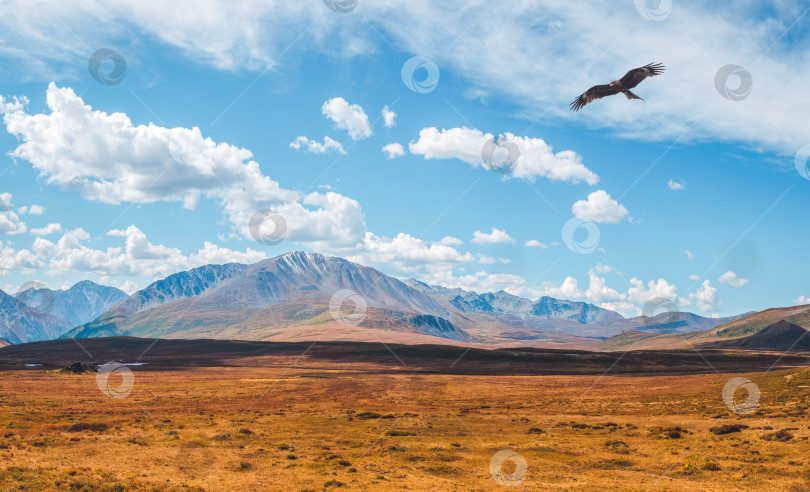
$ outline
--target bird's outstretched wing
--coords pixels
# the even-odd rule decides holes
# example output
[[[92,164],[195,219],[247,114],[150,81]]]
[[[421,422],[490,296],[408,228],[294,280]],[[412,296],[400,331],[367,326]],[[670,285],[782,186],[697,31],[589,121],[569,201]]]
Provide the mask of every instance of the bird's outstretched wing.
[[[642,81],[648,77],[659,75],[664,72],[665,68],[661,63],[651,63],[642,67],[636,68],[629,71],[620,79],[622,86],[627,89],[631,89],[637,86]]]
[[[617,94],[622,91],[618,88],[605,83],[604,85],[597,85],[590,88],[571,103],[571,110],[576,111],[594,100]]]

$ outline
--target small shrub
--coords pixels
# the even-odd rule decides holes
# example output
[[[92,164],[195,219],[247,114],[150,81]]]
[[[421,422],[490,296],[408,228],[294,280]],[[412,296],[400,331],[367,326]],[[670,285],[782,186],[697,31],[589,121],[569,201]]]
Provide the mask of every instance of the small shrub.
[[[725,425],[715,426],[710,428],[709,431],[714,434],[719,435],[729,434],[731,433],[740,432],[744,429],[748,429],[748,425],[736,424],[723,424]]]
[[[105,431],[109,428],[108,424],[104,423],[98,423],[80,422],[68,428],[67,431],[72,432],[94,431],[97,432]]]
[[[363,412],[355,414],[355,418],[361,420],[378,419],[382,417],[382,415],[378,413],[374,412]]]
[[[399,437],[410,436],[414,436],[415,434],[410,432],[394,430],[390,430],[386,432],[386,436]]]
[[[765,434],[760,438],[766,441],[772,441],[787,442],[795,437],[789,432],[785,429],[771,433]]]

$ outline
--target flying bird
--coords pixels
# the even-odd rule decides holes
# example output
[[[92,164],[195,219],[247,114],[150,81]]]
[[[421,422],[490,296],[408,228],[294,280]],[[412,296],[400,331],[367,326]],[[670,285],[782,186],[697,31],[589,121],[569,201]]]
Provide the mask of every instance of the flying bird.
[[[644,100],[629,90],[634,88],[641,82],[648,77],[659,75],[664,72],[664,66],[659,63],[651,63],[642,67],[633,69],[627,72],[621,79],[610,82],[610,84],[597,85],[592,87],[574,100],[571,104],[571,110],[577,111],[594,100],[621,93],[624,93],[628,99]]]

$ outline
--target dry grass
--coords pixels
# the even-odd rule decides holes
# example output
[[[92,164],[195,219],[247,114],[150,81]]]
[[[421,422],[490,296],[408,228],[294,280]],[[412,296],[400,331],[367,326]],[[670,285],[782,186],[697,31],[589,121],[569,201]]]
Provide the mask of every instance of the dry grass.
[[[7,371],[0,376],[0,490],[395,490],[492,490],[501,488],[490,475],[489,461],[498,450],[513,449],[527,461],[528,472],[518,489],[635,490],[807,490],[810,477],[807,411],[810,401],[807,371],[747,375],[763,390],[759,412],[746,416],[731,414],[721,402],[721,389],[731,375],[617,377],[573,376],[461,376],[245,367],[223,367],[170,372],[135,368],[135,388],[126,399],[109,399],[97,389],[94,375],[61,374],[39,370]],[[514,464],[506,463],[503,473],[512,473]]]

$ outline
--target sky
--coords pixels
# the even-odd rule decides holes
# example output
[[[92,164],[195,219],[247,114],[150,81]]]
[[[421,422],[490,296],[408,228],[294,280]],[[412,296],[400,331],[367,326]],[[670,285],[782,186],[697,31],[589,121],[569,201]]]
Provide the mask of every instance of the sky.
[[[651,299],[669,298],[683,310],[718,317],[773,307],[810,303],[807,265],[810,139],[806,82],[810,74],[810,1],[735,2],[734,8],[714,2],[624,0],[620,2],[529,0],[408,1],[364,0],[137,2],[133,0],[0,2],[0,150],[0,289],[12,294],[34,279],[56,289],[86,278],[132,292],[170,274],[209,263],[254,262],[298,249],[341,256],[398,277],[481,292],[503,290],[533,299],[543,295],[591,302],[629,316],[639,315]],[[634,88],[641,101],[613,95],[572,113],[568,104],[591,86],[620,78],[627,70],[653,62],[664,63],[666,71]]]

